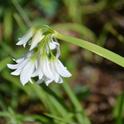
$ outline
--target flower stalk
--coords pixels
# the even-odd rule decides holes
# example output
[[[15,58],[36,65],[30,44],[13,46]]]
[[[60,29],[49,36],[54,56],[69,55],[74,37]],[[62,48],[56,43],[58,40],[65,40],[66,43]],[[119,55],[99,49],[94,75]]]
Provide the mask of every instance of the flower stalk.
[[[96,54],[109,60],[123,67],[124,67],[124,58],[121,56],[111,51],[99,46],[84,40],[70,36],[64,35],[65,34],[61,34],[57,32],[56,31],[55,36],[56,38],[62,40],[73,44],[77,46],[81,47],[90,51]]]

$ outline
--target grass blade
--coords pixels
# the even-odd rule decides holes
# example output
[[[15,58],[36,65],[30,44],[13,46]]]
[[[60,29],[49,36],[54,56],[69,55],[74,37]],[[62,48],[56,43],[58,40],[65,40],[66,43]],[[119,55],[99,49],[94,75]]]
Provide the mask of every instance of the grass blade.
[[[74,37],[61,34],[57,32],[56,33],[55,35],[57,39],[58,37],[58,39],[66,41],[75,45],[79,46],[92,52],[111,61],[123,67],[124,67],[124,58],[121,56],[111,51],[106,49],[94,44],[84,40],[78,38],[74,38]]]

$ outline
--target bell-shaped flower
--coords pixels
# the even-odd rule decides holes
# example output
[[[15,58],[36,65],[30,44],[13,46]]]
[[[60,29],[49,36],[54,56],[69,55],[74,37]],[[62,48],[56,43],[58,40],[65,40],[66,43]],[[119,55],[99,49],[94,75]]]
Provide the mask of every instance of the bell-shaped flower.
[[[60,76],[65,77],[70,77],[71,75],[71,74],[67,69],[61,62],[58,58],[54,58],[56,59],[52,60],[54,70],[56,70],[56,71]]]
[[[26,54],[26,56],[19,59],[15,60],[16,64],[7,64],[8,68],[13,69],[11,70],[15,70],[10,74],[17,76],[20,75],[20,80],[23,85],[25,85],[29,80],[31,83],[31,78],[34,71],[36,67],[36,60],[35,60],[31,58],[33,56],[31,54],[33,53],[29,52],[27,56]]]
[[[23,37],[19,38],[19,40],[16,45],[23,45],[25,47],[28,42],[31,42],[28,44],[32,45],[30,47],[30,51],[34,49],[36,46],[37,48],[38,42],[39,44],[40,40],[41,42],[44,37],[43,33],[41,29],[36,30],[35,28],[31,28]]]
[[[58,83],[62,83],[63,81],[62,77],[70,77],[71,75],[71,73],[67,70],[66,66],[65,68],[64,66],[59,59],[55,57],[51,59],[50,59],[47,57],[41,57],[39,61],[39,66],[38,64],[36,72],[38,73],[34,73],[37,75],[34,75],[39,77],[39,81],[37,82],[45,82],[46,86],[47,85],[54,81],[54,82]]]
[[[34,49],[36,46],[37,48],[38,42],[39,44],[40,40],[41,42],[44,37],[44,35],[43,35],[41,30],[39,29],[35,34],[32,39],[30,50]]]
[[[33,28],[31,28],[25,35],[18,39],[20,40],[15,44],[18,45],[23,45],[25,47],[28,41],[31,39],[35,32]]]

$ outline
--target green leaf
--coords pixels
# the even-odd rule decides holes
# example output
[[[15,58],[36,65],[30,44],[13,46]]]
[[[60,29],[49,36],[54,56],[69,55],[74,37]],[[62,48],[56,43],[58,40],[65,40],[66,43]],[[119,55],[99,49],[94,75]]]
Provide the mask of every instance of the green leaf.
[[[73,31],[79,33],[82,37],[83,38],[87,39],[88,40],[92,41],[96,40],[96,37],[94,32],[89,29],[89,28],[82,24],[74,23],[57,23],[59,24],[55,24],[53,27],[57,30],[59,31],[61,29],[62,30]]]
[[[78,100],[78,99],[74,93],[73,91],[68,84],[68,82],[64,82],[63,85],[64,89],[68,95],[70,99],[73,104],[75,112],[75,115],[77,119],[80,124],[90,124],[90,121],[87,116],[86,116],[83,108]]]
[[[62,34],[61,34],[57,32],[55,32],[56,39],[57,37],[58,39],[66,41],[75,45],[79,46],[92,52],[98,55],[111,61],[123,67],[124,67],[124,58],[121,56],[111,51],[106,49],[94,44],[84,40],[77,38],[71,37],[73,36],[69,36]]]
[[[118,96],[116,104],[114,109],[114,113],[113,113],[116,119],[116,124],[123,124],[123,119],[124,105],[124,93],[122,93],[122,94]]]

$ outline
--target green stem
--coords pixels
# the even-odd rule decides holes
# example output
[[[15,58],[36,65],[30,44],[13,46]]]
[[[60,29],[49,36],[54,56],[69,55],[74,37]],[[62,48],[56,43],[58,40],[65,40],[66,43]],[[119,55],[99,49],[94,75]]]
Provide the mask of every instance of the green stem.
[[[121,94],[123,95],[120,95],[119,99],[118,112],[116,124],[122,124],[123,122],[122,123],[123,117],[123,112],[124,98],[124,93]]]
[[[92,52],[111,61],[123,67],[124,67],[124,58],[121,56],[117,54],[112,52],[112,51],[106,49],[94,44],[84,40],[72,37],[73,36],[69,36],[62,34],[61,34],[57,32],[55,32],[55,37],[61,40],[63,40],[73,44],[79,46]]]
[[[76,117],[79,123],[82,124],[90,124],[90,121],[86,116],[82,106],[81,105],[76,96],[70,87],[67,82],[64,82],[63,85],[64,89],[68,95],[69,97],[72,102],[76,112]]]
[[[49,88],[45,86],[45,85],[41,87],[38,85],[34,83],[33,85],[30,85],[31,87],[43,103],[45,105],[48,110],[50,110],[51,114],[55,116],[62,116],[63,119],[64,117],[64,121],[67,121],[71,123],[73,122],[73,120],[70,116],[70,113],[62,106],[57,98],[55,98],[54,94],[50,94],[50,92],[45,90],[50,90]],[[66,124],[63,122],[59,122],[60,124]],[[56,123],[59,123],[57,122],[56,121],[55,119],[55,122]]]

